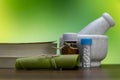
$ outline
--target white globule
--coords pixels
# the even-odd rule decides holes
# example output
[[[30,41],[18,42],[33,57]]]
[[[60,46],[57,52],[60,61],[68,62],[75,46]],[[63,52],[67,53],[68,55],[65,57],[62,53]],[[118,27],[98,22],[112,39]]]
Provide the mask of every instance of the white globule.
[[[87,68],[91,67],[91,51],[90,47],[92,46],[89,45],[82,45],[83,52],[82,50],[83,54],[82,55],[82,67]]]

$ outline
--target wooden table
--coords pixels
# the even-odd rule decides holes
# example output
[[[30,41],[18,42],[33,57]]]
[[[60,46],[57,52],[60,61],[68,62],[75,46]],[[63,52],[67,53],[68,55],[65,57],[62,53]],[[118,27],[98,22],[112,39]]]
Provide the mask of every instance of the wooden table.
[[[17,71],[13,69],[0,69],[0,80],[120,80],[120,65],[103,65],[99,68],[84,69],[74,70],[28,70],[30,71],[25,70],[21,70]]]

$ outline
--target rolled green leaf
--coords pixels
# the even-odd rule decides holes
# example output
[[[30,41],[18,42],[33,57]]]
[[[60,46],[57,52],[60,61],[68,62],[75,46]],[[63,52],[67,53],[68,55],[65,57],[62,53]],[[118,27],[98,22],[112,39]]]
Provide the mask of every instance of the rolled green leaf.
[[[17,70],[22,69],[28,70],[31,69],[73,69],[79,67],[80,61],[80,56],[78,55],[56,55],[52,56],[42,55],[43,56],[30,57],[20,58],[16,59],[16,62],[15,67]]]

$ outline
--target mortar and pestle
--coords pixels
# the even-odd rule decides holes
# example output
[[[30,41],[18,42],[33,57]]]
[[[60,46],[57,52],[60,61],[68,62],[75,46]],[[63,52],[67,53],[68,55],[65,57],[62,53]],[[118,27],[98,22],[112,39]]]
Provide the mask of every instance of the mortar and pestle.
[[[106,57],[108,48],[108,37],[105,35],[104,35],[107,30],[113,26],[115,25],[113,24],[115,24],[113,19],[112,18],[108,13],[104,13],[102,16],[89,24],[78,33],[64,33],[62,37],[60,39],[60,46],[62,46],[66,43],[64,42],[74,42],[74,43],[76,42],[77,47],[79,50],[79,54],[82,55],[82,50],[81,46],[80,42],[81,44],[81,39],[84,38],[91,38],[92,40],[92,42],[90,54],[91,64],[90,62],[91,67],[99,67],[102,60]],[[64,54],[62,50],[61,48],[61,54]]]

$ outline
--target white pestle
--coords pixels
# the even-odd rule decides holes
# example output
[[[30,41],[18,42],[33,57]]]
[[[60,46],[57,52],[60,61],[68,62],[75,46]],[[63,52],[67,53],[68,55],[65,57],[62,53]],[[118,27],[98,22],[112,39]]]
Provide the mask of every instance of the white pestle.
[[[107,13],[104,13],[102,16],[89,24],[78,33],[79,34],[88,34],[101,35],[105,34],[105,33],[110,27],[114,26],[115,23],[111,16]]]

